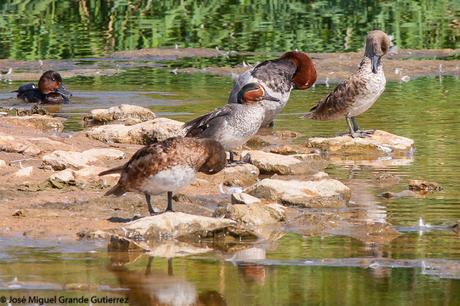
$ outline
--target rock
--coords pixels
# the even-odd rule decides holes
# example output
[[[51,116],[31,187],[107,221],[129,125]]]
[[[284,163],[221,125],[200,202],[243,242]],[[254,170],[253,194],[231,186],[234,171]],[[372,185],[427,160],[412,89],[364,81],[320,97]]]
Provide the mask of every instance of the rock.
[[[236,222],[231,220],[192,215],[179,212],[167,212],[159,215],[145,217],[128,223],[121,229],[120,236],[130,239],[137,240],[158,241],[175,239],[198,240],[205,237],[212,236],[213,232],[225,229],[236,225]]]
[[[80,188],[84,188],[91,184],[94,187],[98,187],[103,188],[115,185],[118,181],[120,174],[111,174],[100,177],[99,173],[108,169],[103,167],[89,166],[91,167],[86,167],[81,169],[77,171],[73,171],[75,178],[75,182]]]
[[[243,204],[250,205],[258,203],[262,202],[261,201],[261,200],[248,194],[244,193],[235,193],[231,194],[231,203],[234,204]]]
[[[24,210],[19,209],[15,211],[12,215],[12,216],[19,217],[25,217],[25,215],[23,211]]]
[[[329,178],[329,175],[326,173],[321,171],[319,172],[318,172],[311,176],[311,179],[314,180],[319,180],[317,181]]]
[[[66,185],[75,185],[75,179],[73,171],[70,169],[66,169],[61,171],[54,173],[49,177],[49,181],[52,185],[52,186],[56,188],[61,189]]]
[[[285,207],[281,205],[277,204],[254,204],[250,205],[238,204],[233,205],[228,205],[226,210],[225,217],[235,221],[240,224],[253,228],[258,226],[276,223],[280,222],[285,220],[286,216],[285,211]]]
[[[427,192],[442,191],[443,187],[439,184],[435,182],[430,182],[422,180],[410,180],[409,183],[409,189],[415,191]]]
[[[414,149],[414,140],[405,137],[399,136],[380,130],[376,130],[371,136],[362,138],[353,138],[347,135],[328,138],[323,138],[317,137],[308,139],[306,144],[308,147],[317,148],[332,155],[355,156],[370,156],[374,157],[383,156],[398,156],[411,155]]]
[[[7,165],[7,163],[3,160],[0,159],[0,168],[6,167]]]
[[[42,151],[38,146],[28,141],[11,136],[7,135],[0,135],[0,151],[11,153],[21,153],[30,155],[34,156],[40,154]]]
[[[388,172],[380,172],[382,173],[378,173],[375,175],[375,179],[379,184],[387,186],[392,185],[398,184],[400,181],[401,180],[399,176],[393,174]]]
[[[67,168],[80,169],[86,167],[91,163],[93,163],[102,158],[115,159],[120,159],[125,157],[125,153],[121,151],[116,149],[104,148],[98,149],[90,149],[82,152],[68,151],[64,151],[58,150],[43,156],[43,166],[46,168],[50,167],[55,170],[63,170]]]
[[[310,159],[302,154],[295,156],[277,154],[253,150],[251,151],[244,151],[240,154],[243,156],[243,160],[249,162],[257,167],[262,174],[272,174],[289,175],[298,174],[315,173],[323,169],[327,166],[327,162],[322,160]]]
[[[90,114],[84,117],[85,124],[88,125],[102,124],[113,121],[121,121],[124,123],[128,122],[132,124],[146,121],[155,119],[155,114],[149,109],[139,106],[134,105],[122,104],[122,105],[111,107],[107,109],[95,109],[90,111]]]
[[[33,170],[33,166],[28,166],[30,167],[26,167],[19,169],[21,170],[16,171],[15,174],[18,177],[23,177],[30,176],[32,174]]]
[[[325,179],[316,181],[283,180],[275,179],[264,179],[247,190],[249,194],[253,195],[259,198],[280,201],[282,204],[313,208],[324,207],[344,207],[349,200],[351,195],[350,189],[342,183],[333,179]]]
[[[8,125],[10,126],[12,125],[27,128],[37,129],[43,131],[62,132],[64,128],[63,122],[66,119],[53,117],[46,115],[32,115],[30,116],[12,116],[0,117],[0,124]]]
[[[183,136],[184,132],[182,129],[183,123],[181,122],[165,118],[158,118],[130,126],[126,126],[121,124],[114,124],[99,126],[90,129],[85,133],[88,137],[109,143],[113,142],[117,143],[148,144],[155,140],[162,141],[168,138],[178,136]]]
[[[81,153],[87,158],[92,160],[94,159],[95,160],[103,158],[109,159],[111,160],[122,159],[126,157],[126,153],[122,151],[117,149],[107,148],[94,148],[92,149],[86,150]]]
[[[272,153],[284,155],[301,154],[311,154],[317,158],[322,158],[320,150],[312,148],[309,148],[305,146],[297,145],[280,145],[282,146],[277,146],[270,149],[271,154]]]
[[[384,192],[379,195],[383,197],[386,198],[393,198],[412,197],[416,197],[419,195],[415,192],[410,190],[403,190],[405,191],[397,192],[398,193],[392,192]]]
[[[234,166],[230,166],[225,168],[218,173],[211,176],[207,176],[206,179],[209,181],[217,182],[221,182],[225,185],[232,186],[248,186],[254,184],[257,180],[260,173],[258,168],[251,164],[239,164]]]

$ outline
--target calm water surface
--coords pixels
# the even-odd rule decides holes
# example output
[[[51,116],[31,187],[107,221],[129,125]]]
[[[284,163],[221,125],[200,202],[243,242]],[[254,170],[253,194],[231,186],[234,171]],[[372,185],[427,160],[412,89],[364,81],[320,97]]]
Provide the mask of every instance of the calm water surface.
[[[243,263],[228,261],[233,254],[217,252],[198,256],[168,260],[156,257],[147,273],[148,257],[107,253],[103,247],[95,245],[62,246],[31,241],[15,242],[2,239],[0,255],[0,294],[52,296],[62,294],[69,297],[90,296],[128,296],[130,304],[145,305],[146,298],[151,304],[194,305],[190,301],[202,305],[362,305],[460,305],[460,237],[458,233],[441,227],[460,219],[459,157],[460,151],[460,79],[451,78],[420,78],[408,83],[389,83],[385,92],[376,105],[358,120],[362,127],[381,129],[415,139],[416,151],[413,157],[399,162],[389,161],[371,164],[332,165],[326,170],[352,187],[357,207],[366,206],[366,214],[359,217],[366,220],[389,222],[404,233],[386,245],[369,244],[347,236],[304,237],[292,233],[269,245],[258,245],[253,256],[246,256]],[[66,84],[74,93],[73,103],[56,110],[68,117],[67,130],[80,130],[81,115],[90,109],[128,103],[147,106],[160,115],[184,121],[222,105],[226,99],[232,81],[228,78],[204,75],[171,74],[169,69],[136,68],[112,77],[80,78],[69,79]],[[276,129],[288,129],[301,132],[306,136],[327,136],[346,129],[345,121],[327,122],[302,121],[297,117],[331,89],[322,84],[309,91],[295,91],[284,113],[276,119]],[[383,199],[377,195],[384,191],[399,191],[405,189],[409,177],[436,181],[444,187],[444,191],[419,198]],[[374,176],[378,171],[385,171],[402,177],[401,183],[385,188],[375,183]],[[8,91],[18,85],[3,83],[0,98],[4,104],[22,106]],[[441,230],[421,231],[416,227],[421,217],[425,224],[440,225]],[[385,259],[397,260],[388,263]]]

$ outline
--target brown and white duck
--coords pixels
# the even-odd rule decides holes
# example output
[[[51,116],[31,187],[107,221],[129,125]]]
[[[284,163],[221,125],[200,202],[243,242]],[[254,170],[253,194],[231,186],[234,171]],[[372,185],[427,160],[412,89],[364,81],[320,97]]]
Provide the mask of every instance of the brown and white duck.
[[[373,130],[363,131],[359,129],[355,117],[360,115],[366,111],[373,105],[383,92],[385,88],[386,82],[381,59],[389,50],[391,46],[390,38],[383,32],[379,30],[368,32],[364,56],[357,71],[350,76],[347,80],[339,84],[327,97],[322,100],[305,115],[304,118],[319,120],[335,120],[345,118],[349,128],[349,132],[352,137],[363,137],[373,133]]]
[[[172,204],[172,195],[174,191],[191,183],[195,177],[197,172],[202,172],[208,174],[214,174],[222,170],[226,164],[226,155],[223,147],[216,141],[209,139],[205,139],[174,137],[144,147],[136,152],[126,164],[100,173],[100,176],[116,173],[122,174],[117,184],[104,195],[111,195],[120,196],[127,192],[139,192],[145,194],[149,212],[152,215],[156,213],[153,208],[151,202],[151,195],[156,195],[167,192],[168,196],[168,203],[166,211],[173,211]]]
[[[296,51],[286,53],[277,59],[265,61],[239,75],[235,82],[229,97],[228,103],[238,103],[238,94],[243,87],[249,83],[257,83],[264,87],[269,95],[277,99],[277,101],[271,100],[265,100],[262,102],[265,112],[265,117],[261,127],[272,125],[275,116],[283,110],[287,103],[292,89],[304,90],[309,88],[314,85],[317,76],[315,67],[311,59],[305,53]]]
[[[16,90],[18,98],[30,103],[57,104],[66,104],[70,102],[69,98],[73,95],[64,87],[63,82],[61,75],[57,72],[50,70],[43,73],[38,82],[38,86],[32,83],[26,84],[21,86]]]
[[[265,108],[261,101],[268,101],[279,102],[279,99],[269,95],[264,86],[259,83],[249,83],[242,87],[238,93],[237,98],[238,103],[227,104],[223,107],[204,115],[184,124],[183,128],[187,137],[209,138],[219,142],[226,151],[230,151],[230,160],[233,161],[233,157],[232,150],[245,144],[252,136],[256,134],[263,122],[265,117]]]

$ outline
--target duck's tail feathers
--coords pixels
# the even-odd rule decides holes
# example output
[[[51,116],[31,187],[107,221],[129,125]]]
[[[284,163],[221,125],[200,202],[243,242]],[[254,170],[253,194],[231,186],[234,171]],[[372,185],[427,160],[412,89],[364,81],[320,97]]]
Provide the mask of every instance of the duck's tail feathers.
[[[113,195],[117,196],[117,197],[122,195],[126,192],[123,187],[118,184],[117,184],[104,194],[106,196]]]
[[[99,176],[109,175],[110,174],[121,173],[121,172],[123,169],[124,165],[117,167],[100,172],[98,175]]]
[[[301,117],[299,118],[306,119],[312,119],[313,117],[314,112],[310,112],[306,113]]]

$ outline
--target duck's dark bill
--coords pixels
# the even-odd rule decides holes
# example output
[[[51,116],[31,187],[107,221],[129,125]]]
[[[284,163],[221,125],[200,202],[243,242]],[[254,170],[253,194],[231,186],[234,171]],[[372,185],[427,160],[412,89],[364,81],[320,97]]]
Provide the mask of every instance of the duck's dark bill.
[[[372,71],[373,73],[377,73],[378,69],[378,66],[380,62],[380,56],[375,55],[371,57],[371,61]]]
[[[56,92],[62,95],[66,101],[69,101],[69,99],[72,95],[72,93],[67,90],[62,83],[56,90],[55,92]]]

